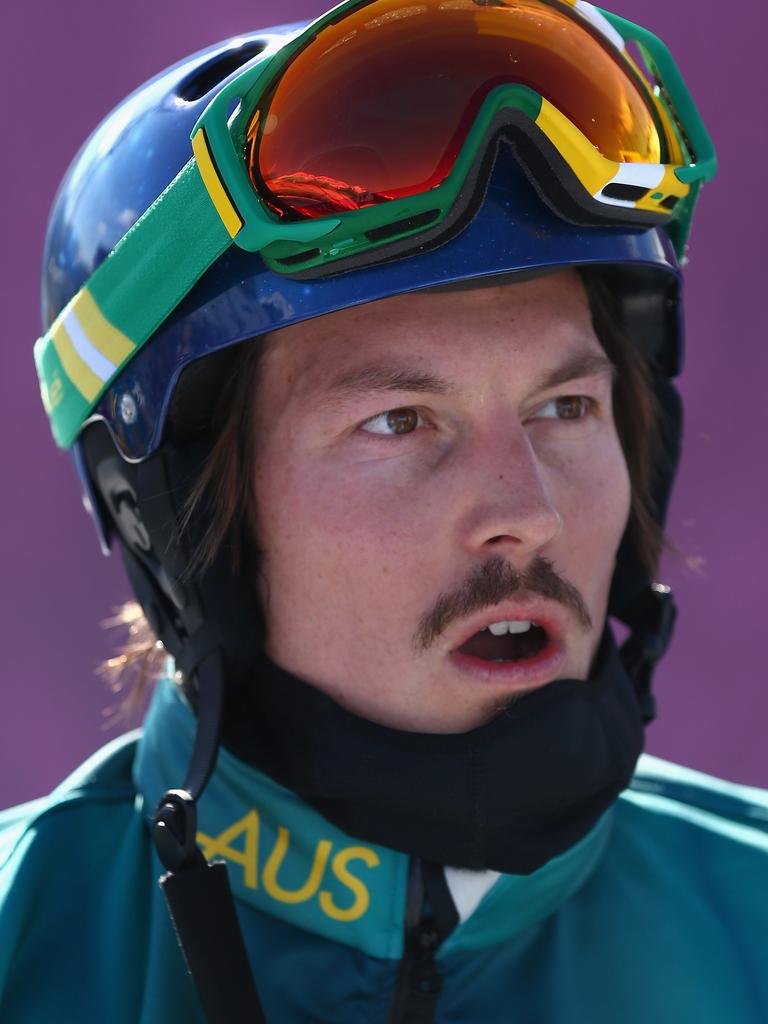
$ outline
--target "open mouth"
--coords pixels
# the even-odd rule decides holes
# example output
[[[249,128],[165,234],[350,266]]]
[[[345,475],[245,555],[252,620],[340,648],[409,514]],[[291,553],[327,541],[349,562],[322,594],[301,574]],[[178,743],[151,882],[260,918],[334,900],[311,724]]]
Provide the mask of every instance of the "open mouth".
[[[456,649],[456,653],[491,663],[517,663],[535,659],[547,646],[549,638],[546,629],[532,621],[506,620],[490,624],[476,633]]]

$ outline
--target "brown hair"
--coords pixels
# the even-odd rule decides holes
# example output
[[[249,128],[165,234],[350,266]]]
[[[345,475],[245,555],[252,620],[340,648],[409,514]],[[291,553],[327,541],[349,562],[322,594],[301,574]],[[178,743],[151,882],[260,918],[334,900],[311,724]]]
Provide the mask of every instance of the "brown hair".
[[[583,271],[581,275],[589,300],[595,332],[604,350],[616,368],[613,392],[613,411],[618,435],[627,464],[631,485],[631,504],[628,528],[630,538],[643,567],[651,577],[655,576],[665,540],[653,495],[658,478],[665,470],[661,428],[661,411],[653,384],[654,366],[624,330],[616,295],[598,271]]]
[[[189,565],[193,575],[212,563],[226,545],[235,573],[256,560],[250,466],[254,455],[253,409],[264,339],[255,339],[239,346],[229,357],[226,376],[217,392],[210,418],[210,433],[215,439],[211,452],[189,497],[180,526],[181,530],[203,508],[209,523]],[[653,501],[654,482],[661,467],[660,414],[652,383],[652,367],[621,327],[620,316],[611,287],[595,272],[582,272],[596,334],[616,370],[613,399],[616,427],[628,467],[632,492],[628,531],[643,566],[651,576],[655,575],[664,541]],[[129,627],[128,644],[101,668],[113,688],[130,692],[122,707],[133,714],[154,679],[162,672],[163,653],[136,602],[128,602],[111,623]],[[132,677],[129,688],[125,682],[126,673]]]

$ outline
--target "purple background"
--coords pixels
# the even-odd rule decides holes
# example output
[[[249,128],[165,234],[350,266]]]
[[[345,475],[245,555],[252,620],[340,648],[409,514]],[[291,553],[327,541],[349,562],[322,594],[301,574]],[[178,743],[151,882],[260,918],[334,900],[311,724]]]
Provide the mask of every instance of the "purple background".
[[[0,650],[4,662],[0,735],[0,806],[42,794],[113,733],[103,731],[103,710],[114,702],[92,669],[111,647],[99,624],[129,593],[119,563],[101,557],[68,458],[55,450],[37,396],[31,348],[39,331],[38,292],[40,254],[48,211],[56,186],[83,138],[125,94],[163,67],[209,43],[244,30],[320,14],[321,0],[271,0],[256,7],[237,0],[210,6],[151,0],[119,5],[96,0],[2,5],[3,158],[0,167],[3,214],[1,237],[5,334],[0,356],[0,432],[4,445],[0,525]],[[682,612],[675,643],[656,679],[662,715],[649,732],[650,751],[740,781],[768,787],[765,726],[768,709],[768,681],[764,665],[766,586],[765,382],[768,376],[764,259],[766,222],[764,33],[768,19],[762,4],[743,2],[724,18],[721,6],[694,0],[615,0],[614,10],[653,29],[666,40],[681,65],[719,149],[722,169],[716,182],[706,188],[694,232],[688,280],[688,365],[682,385],[688,411],[685,456],[669,521],[669,533],[690,560],[669,559],[665,578],[676,587]]]

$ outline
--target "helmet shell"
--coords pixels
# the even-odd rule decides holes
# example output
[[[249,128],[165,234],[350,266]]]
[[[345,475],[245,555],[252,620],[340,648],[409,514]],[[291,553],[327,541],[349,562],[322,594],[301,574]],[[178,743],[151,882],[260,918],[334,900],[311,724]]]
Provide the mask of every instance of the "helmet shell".
[[[122,456],[130,461],[141,461],[157,450],[175,387],[185,367],[225,347],[319,315],[409,291],[502,274],[562,267],[611,265],[613,273],[620,272],[627,316],[636,321],[636,336],[670,375],[679,369],[681,344],[678,264],[663,230],[620,227],[582,227],[567,223],[549,209],[515,159],[510,146],[500,145],[481,206],[467,227],[449,241],[379,264],[311,280],[296,279],[269,271],[259,256],[233,246],[217,261],[106,391],[92,417],[105,421]],[[269,45],[288,39],[304,25],[296,24],[228,39],[170,67],[133,93],[102,122],[77,155],[55,199],[45,245],[42,301],[43,323],[47,327],[136,220],[191,158],[190,131],[217,90]]]

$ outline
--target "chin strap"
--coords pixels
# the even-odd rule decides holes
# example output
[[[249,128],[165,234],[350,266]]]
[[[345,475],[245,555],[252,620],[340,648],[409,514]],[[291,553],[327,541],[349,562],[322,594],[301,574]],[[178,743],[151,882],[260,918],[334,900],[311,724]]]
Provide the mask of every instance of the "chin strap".
[[[251,1024],[266,1024],[239,924],[225,864],[222,860],[208,864],[196,843],[197,823],[196,805],[214,769],[217,758],[224,689],[222,657],[218,648],[211,648],[204,627],[196,637],[185,675],[189,679],[193,671],[197,678],[197,733],[184,788],[168,790],[160,799],[154,819],[153,837],[160,858],[168,873],[161,877],[160,882],[183,954],[209,1024],[233,1024],[246,1020]]]
[[[648,724],[656,718],[656,702],[651,687],[653,674],[657,664],[667,649],[671,640],[677,615],[677,608],[670,586],[653,582],[644,590],[628,611],[624,620],[632,631],[620,649],[620,655],[625,668],[633,682],[642,711],[644,723]]]
[[[185,447],[183,459],[159,453],[137,465],[127,463],[118,455],[102,424],[94,424],[83,437],[83,458],[87,475],[97,482],[101,512],[119,537],[126,571],[152,629],[183,674],[198,719],[195,740],[183,788],[168,790],[159,801],[152,828],[155,847],[167,873],[159,880],[183,954],[209,1024],[266,1024],[239,924],[225,862],[207,863],[197,845],[197,803],[216,765],[224,697],[226,630],[239,627],[237,605],[225,608],[225,627],[205,610],[222,606],[221,581],[204,595],[198,582],[187,575],[193,538],[183,539],[178,528],[189,490],[209,449],[207,443]],[[231,574],[227,566],[224,585],[229,588]]]

